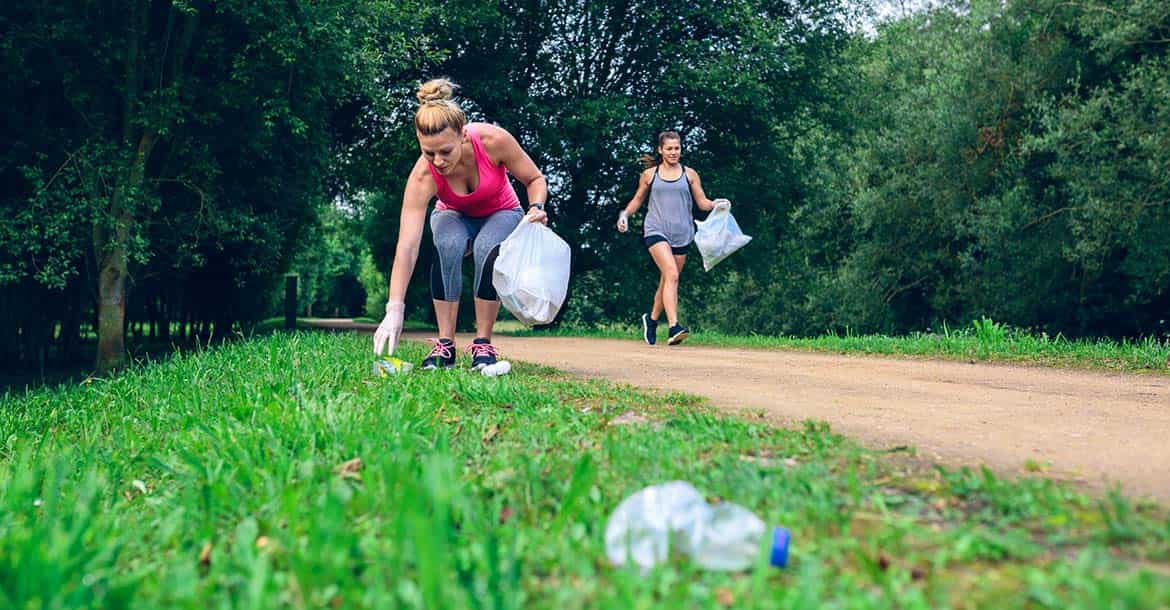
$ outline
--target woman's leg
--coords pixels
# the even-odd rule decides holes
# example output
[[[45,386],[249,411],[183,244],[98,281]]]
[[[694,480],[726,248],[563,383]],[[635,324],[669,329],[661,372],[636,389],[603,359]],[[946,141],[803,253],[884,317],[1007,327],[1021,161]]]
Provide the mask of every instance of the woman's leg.
[[[458,301],[447,301],[432,299],[433,304],[436,316],[436,320],[438,325],[438,336],[442,338],[454,340],[459,305]]]
[[[678,323],[672,323],[671,326],[668,339],[668,345],[677,345],[686,339],[689,335],[689,330],[681,326],[674,326]],[[673,258],[680,276],[686,261],[686,254],[681,254],[674,253]],[[677,295],[677,283],[676,285],[676,297]]]
[[[467,251],[471,236],[468,226],[461,214],[450,210],[434,211],[429,218],[436,252],[431,271],[431,284],[432,298],[439,330],[439,337],[454,340],[458,310],[458,302],[462,286],[462,260]]]
[[[679,269],[674,256],[668,243],[664,242],[658,242],[649,247],[649,252],[653,260],[659,269],[660,273],[659,289],[656,293],[655,304],[656,312],[661,301],[661,310],[665,311],[669,323],[672,327],[678,323],[677,306],[677,301],[679,278]]]
[[[651,320],[657,322],[663,311],[663,302],[662,298],[664,279],[661,273],[654,297],[653,303],[650,316]]]
[[[498,255],[500,243],[515,229],[523,217],[523,213],[518,209],[497,212],[488,217],[474,238],[473,253],[475,268],[475,285],[474,289],[477,337],[490,341],[500,306],[497,293],[492,282],[495,261]]]

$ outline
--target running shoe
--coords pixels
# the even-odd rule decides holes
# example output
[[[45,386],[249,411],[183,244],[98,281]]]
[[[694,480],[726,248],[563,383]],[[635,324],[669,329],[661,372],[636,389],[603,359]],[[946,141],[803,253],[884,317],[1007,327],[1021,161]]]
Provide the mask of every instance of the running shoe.
[[[643,340],[649,345],[656,345],[656,340],[658,321],[651,318],[649,314],[644,313],[641,317],[643,329]]]
[[[476,338],[470,346],[468,346],[467,351],[472,354],[472,368],[478,370],[496,364],[499,355],[497,351],[487,338]]]
[[[428,356],[421,362],[421,369],[426,370],[433,370],[441,368],[450,368],[454,366],[456,362],[456,357],[455,344],[452,339],[444,338],[430,340],[434,345]]]

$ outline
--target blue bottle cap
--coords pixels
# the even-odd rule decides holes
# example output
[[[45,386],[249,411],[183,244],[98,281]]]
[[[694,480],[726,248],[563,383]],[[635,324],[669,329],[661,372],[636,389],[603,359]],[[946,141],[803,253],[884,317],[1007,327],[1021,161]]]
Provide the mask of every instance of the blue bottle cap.
[[[770,560],[770,564],[776,567],[783,568],[787,565],[789,553],[789,545],[791,534],[787,528],[781,527],[775,527],[773,531],[773,536]]]

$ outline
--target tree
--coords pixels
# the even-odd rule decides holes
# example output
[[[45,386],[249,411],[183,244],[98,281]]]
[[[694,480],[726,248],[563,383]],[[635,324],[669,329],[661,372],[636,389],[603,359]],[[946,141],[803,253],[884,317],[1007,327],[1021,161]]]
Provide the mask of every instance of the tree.
[[[950,3],[882,26],[873,40],[859,38],[850,53],[861,79],[849,96],[854,131],[827,134],[832,142],[808,175],[816,178],[814,194],[794,213],[802,220],[797,247],[813,264],[808,313],[825,326],[891,332],[922,329],[938,321],[961,322],[984,315],[1022,326],[1073,334],[1137,335],[1159,331],[1169,300],[1170,237],[1167,233],[1166,141],[1159,128],[1166,121],[1168,7],[1162,2],[1134,1],[1117,11],[1115,3],[979,1]]]
[[[2,220],[4,235],[44,228],[53,238],[28,257],[20,250],[30,239],[15,240],[1,259],[4,282],[30,277],[49,288],[62,286],[87,257],[92,260],[98,341],[96,368],[103,373],[124,363],[127,295],[133,267],[152,260],[152,233],[160,246],[170,237],[168,258],[182,270],[207,264],[209,253],[231,249],[228,266],[209,270],[238,285],[248,277],[271,277],[286,269],[293,243],[311,213],[310,202],[327,198],[336,134],[358,108],[378,101],[385,78],[407,64],[423,42],[412,34],[412,23],[426,12],[410,0],[283,2],[175,2],[164,0],[122,0],[108,3],[54,3],[27,1],[7,4],[0,14],[7,33],[2,48],[5,64],[28,80],[4,102],[8,121],[28,110],[32,124],[16,128],[17,149],[5,158],[3,170],[9,178],[19,170],[22,189],[3,204],[13,210],[41,209],[50,213],[34,218],[19,213]],[[90,227],[88,247],[80,247],[78,225]],[[216,318],[230,322],[230,306],[217,309]],[[164,268],[151,271],[163,276],[177,270]],[[184,216],[195,224],[174,226]]]

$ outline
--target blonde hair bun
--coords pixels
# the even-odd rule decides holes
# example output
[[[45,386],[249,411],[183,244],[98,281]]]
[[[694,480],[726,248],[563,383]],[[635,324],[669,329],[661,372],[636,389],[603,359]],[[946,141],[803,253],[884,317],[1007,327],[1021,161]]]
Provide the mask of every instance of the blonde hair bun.
[[[440,133],[447,129],[452,129],[457,133],[461,133],[466,123],[466,115],[457,102],[452,100],[453,92],[459,86],[445,78],[438,78],[427,81],[420,86],[416,94],[420,103],[415,116],[415,127],[419,134],[426,135],[432,135]]]
[[[419,88],[416,95],[420,104],[437,103],[452,99],[454,91],[458,86],[449,80],[444,78],[437,78],[423,83]]]

